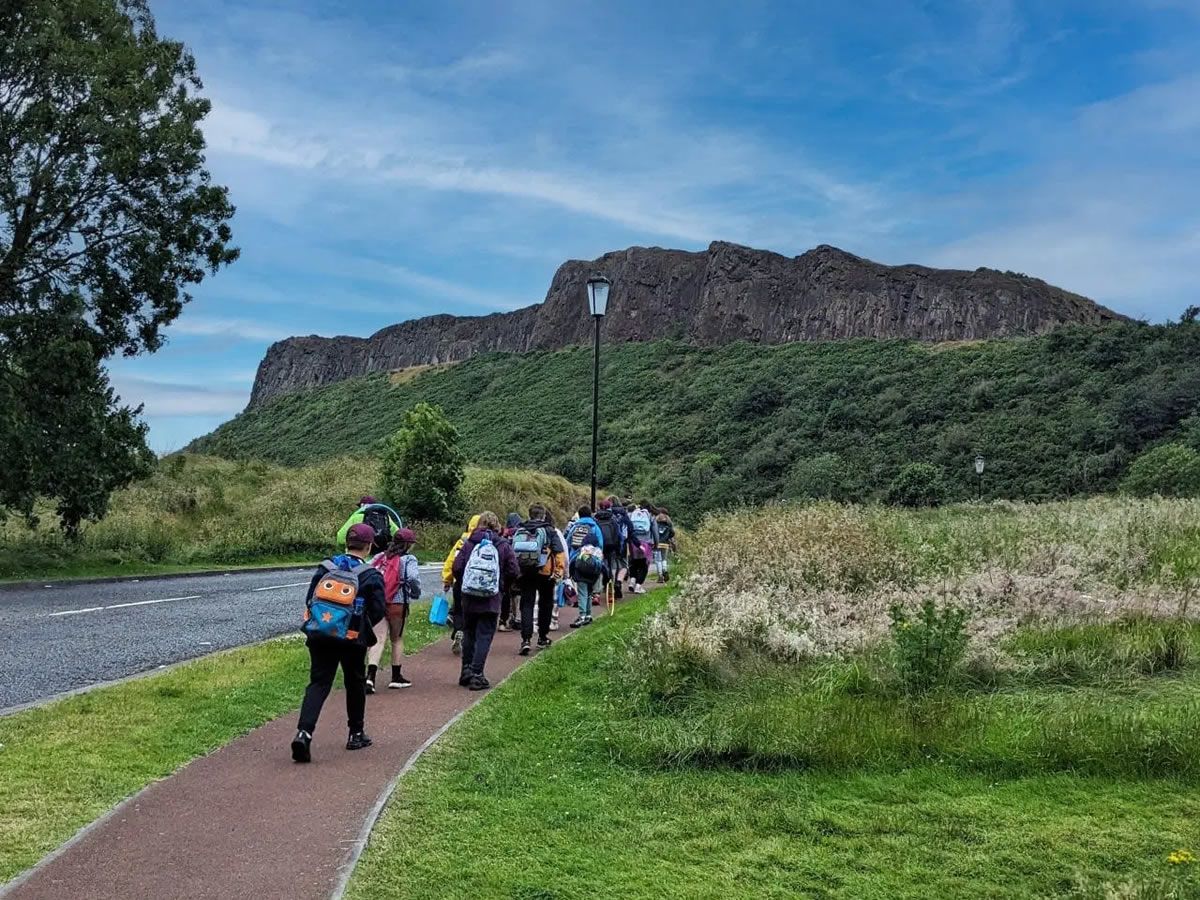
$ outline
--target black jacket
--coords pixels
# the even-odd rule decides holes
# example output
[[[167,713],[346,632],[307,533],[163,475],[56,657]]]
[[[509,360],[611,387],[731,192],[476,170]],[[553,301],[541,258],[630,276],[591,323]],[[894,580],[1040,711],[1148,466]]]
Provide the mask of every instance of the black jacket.
[[[379,570],[370,567],[359,575],[359,595],[364,599],[364,615],[368,621],[368,626],[360,630],[356,643],[364,647],[370,647],[378,641],[374,633],[374,626],[386,616],[386,601],[383,577]],[[306,604],[310,604],[313,594],[320,579],[327,572],[323,567],[319,567],[314,574],[306,595]],[[308,635],[308,641],[329,639],[318,635]],[[368,561],[355,557],[350,557],[364,564]],[[332,559],[336,564],[339,560],[340,556]]]

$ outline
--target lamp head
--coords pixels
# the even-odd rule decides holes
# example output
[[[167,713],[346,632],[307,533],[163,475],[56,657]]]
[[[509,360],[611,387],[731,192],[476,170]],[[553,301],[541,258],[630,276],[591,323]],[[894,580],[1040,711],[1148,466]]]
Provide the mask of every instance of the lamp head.
[[[589,278],[587,282],[588,297],[591,314],[596,317],[602,317],[606,314],[610,284],[609,280],[602,275],[596,274]]]

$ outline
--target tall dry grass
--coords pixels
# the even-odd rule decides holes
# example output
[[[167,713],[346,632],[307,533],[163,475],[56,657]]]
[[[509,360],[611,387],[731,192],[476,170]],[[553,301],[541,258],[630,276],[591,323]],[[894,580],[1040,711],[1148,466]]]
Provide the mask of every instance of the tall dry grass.
[[[1200,607],[1200,500],[1099,499],[1040,505],[1008,503],[918,511],[820,504],[797,507],[781,505],[708,518],[691,541],[691,572],[670,604],[649,626],[656,642],[712,660],[751,645],[782,661],[823,656],[846,657],[880,641],[887,633],[893,603],[912,608],[928,597],[968,609],[973,649],[983,653],[1020,626],[1051,627],[1140,616],[1196,618]]]

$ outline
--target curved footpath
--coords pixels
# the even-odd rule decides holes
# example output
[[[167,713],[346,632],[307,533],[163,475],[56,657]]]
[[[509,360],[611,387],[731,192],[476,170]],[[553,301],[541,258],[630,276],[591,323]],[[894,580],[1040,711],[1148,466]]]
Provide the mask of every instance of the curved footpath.
[[[368,699],[366,726],[375,743],[366,751],[346,752],[345,701],[340,691],[330,694],[314,739],[312,764],[299,766],[290,760],[289,744],[295,729],[296,713],[288,713],[190,764],[125,801],[24,875],[0,889],[0,897],[25,899],[85,896],[92,900],[161,900],[165,898],[328,898],[338,892],[361,850],[360,837],[372,823],[397,774],[462,713],[485,696],[456,686],[460,663],[443,639],[408,658],[404,669],[415,685],[400,691],[383,690]],[[497,633],[486,674],[495,686],[527,659],[517,656],[519,634]],[[296,697],[299,702],[305,676],[297,672]],[[568,636],[569,609],[557,638]],[[63,777],[70,778],[69,760]]]

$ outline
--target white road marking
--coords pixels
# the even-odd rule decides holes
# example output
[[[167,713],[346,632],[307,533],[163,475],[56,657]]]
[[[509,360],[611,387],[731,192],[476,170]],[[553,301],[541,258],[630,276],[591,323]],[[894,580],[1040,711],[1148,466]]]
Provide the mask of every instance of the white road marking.
[[[200,595],[190,595],[188,596],[165,598],[108,605],[55,612],[46,615],[50,617],[59,617],[107,610],[188,600],[200,599]]]
[[[104,610],[104,606],[100,606],[96,607],[86,608],[49,613],[47,615],[52,617],[65,616],[91,612]]]
[[[261,587],[252,589],[251,592],[258,592],[274,590],[291,587],[306,585],[310,582],[307,581],[271,586]]]
[[[138,606],[149,605],[187,600],[200,599],[201,595],[191,595],[187,596],[164,598],[108,605],[103,609],[114,609]]]

